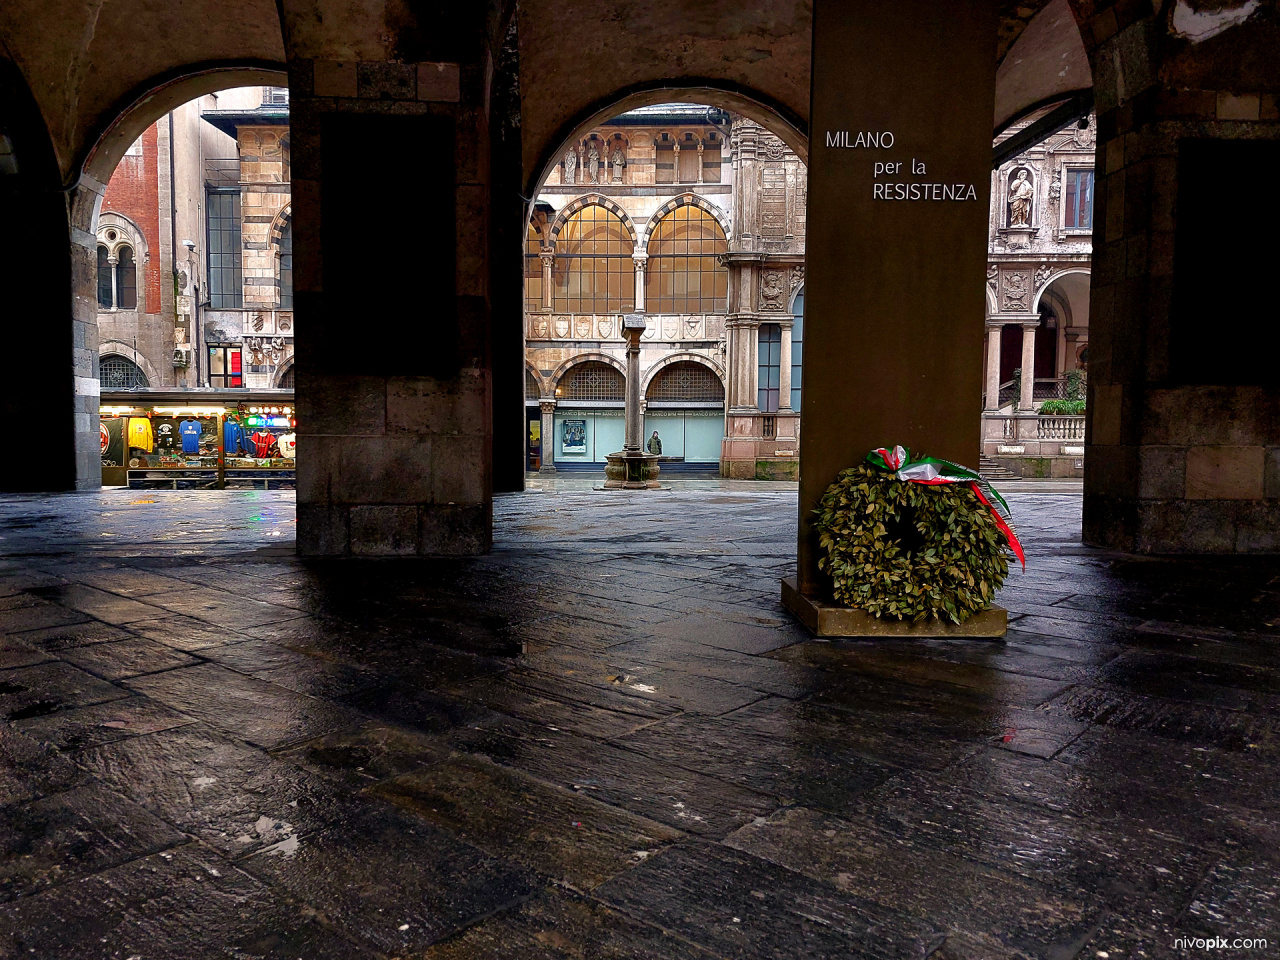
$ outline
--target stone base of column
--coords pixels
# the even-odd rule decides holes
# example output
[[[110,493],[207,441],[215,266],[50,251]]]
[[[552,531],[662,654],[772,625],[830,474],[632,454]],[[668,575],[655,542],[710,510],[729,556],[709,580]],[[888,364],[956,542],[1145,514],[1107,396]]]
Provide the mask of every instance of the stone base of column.
[[[544,465],[536,472],[540,475],[553,475],[557,473],[556,467],[553,465]]]
[[[472,556],[487,553],[491,548],[491,507],[483,504],[299,504],[297,553],[305,557],[337,557]]]
[[[864,611],[836,605],[801,593],[794,578],[784,578],[782,582],[782,603],[807,628],[816,636],[842,638],[869,637],[971,637],[980,638],[1003,637],[1007,630],[1007,611],[996,606],[975,614],[961,624],[931,620],[921,623],[878,618]]]
[[[633,451],[622,451],[607,455],[604,489],[625,489],[629,490],[652,489],[661,489],[657,479],[660,469],[657,456]]]

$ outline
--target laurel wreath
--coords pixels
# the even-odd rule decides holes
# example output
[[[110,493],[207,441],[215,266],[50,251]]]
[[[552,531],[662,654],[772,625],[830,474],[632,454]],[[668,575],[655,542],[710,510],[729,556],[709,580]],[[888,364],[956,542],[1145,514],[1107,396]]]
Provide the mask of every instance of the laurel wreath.
[[[1008,574],[1008,540],[995,522],[992,512],[965,483],[930,485],[900,481],[892,474],[866,463],[844,470],[826,490],[815,513],[820,546],[825,552],[818,567],[833,578],[835,601],[878,617],[919,622],[933,618],[959,624],[989,606]]]

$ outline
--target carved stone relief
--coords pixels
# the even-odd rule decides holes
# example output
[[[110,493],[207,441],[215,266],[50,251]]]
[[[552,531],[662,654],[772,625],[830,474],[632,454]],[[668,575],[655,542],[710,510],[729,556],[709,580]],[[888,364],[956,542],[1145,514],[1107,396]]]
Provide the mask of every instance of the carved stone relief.
[[[990,264],[988,267],[986,276],[988,285],[994,293],[997,287],[998,273],[998,267],[994,264]]]
[[[1042,286],[1049,278],[1052,272],[1050,268],[1047,264],[1041,264],[1037,269],[1034,275],[1034,284],[1036,289]]]
[[[612,337],[614,324],[613,318],[607,317],[599,320],[598,327],[599,337],[603,339]]]
[[[804,283],[805,273],[805,267],[802,265],[796,265],[791,268],[789,280],[790,289],[793,291]]]
[[[1028,309],[1028,299],[1030,292],[1027,274],[1018,269],[1004,274],[1003,279],[1003,286],[1002,309],[1015,311]]]
[[[761,285],[759,310],[783,310],[783,300],[785,288],[782,274],[777,271],[769,271],[763,274]]]
[[[550,325],[548,319],[544,316],[538,316],[534,322],[534,336],[538,339],[548,339],[550,330]]]
[[[554,322],[555,336],[559,338],[568,338],[570,331],[570,321],[568,317],[557,317]]]
[[[576,181],[576,170],[578,159],[577,150],[572,148],[566,154],[564,158],[564,183],[573,185]]]
[[[672,340],[677,339],[679,332],[679,322],[677,317],[671,316],[667,316],[662,318],[662,333],[663,339]]]
[[[575,334],[578,339],[586,339],[591,336],[592,324],[592,318],[589,316],[579,316],[575,318]]]

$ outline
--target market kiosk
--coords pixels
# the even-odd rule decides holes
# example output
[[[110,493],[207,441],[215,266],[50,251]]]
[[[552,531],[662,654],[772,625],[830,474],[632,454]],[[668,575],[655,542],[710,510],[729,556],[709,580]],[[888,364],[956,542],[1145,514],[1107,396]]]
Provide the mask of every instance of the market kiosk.
[[[145,389],[141,390],[104,390],[100,404],[103,485],[147,489],[219,489],[230,488],[291,489],[295,486],[296,420],[292,390],[205,389],[176,391]]]

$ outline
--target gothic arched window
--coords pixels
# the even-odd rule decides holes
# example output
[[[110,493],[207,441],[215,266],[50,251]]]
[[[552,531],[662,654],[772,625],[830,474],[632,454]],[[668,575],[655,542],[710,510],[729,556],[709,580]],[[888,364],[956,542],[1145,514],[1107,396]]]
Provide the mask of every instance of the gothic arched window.
[[[525,257],[525,285],[526,311],[541,311],[543,302],[541,252],[541,236],[537,227],[530,222],[527,233]]]
[[[148,387],[149,383],[144,373],[135,363],[124,357],[112,354],[102,357],[100,361],[100,384],[103,389],[135,389]]]
[[[658,223],[647,246],[646,309],[652,313],[696,314],[727,312],[728,269],[716,259],[727,252],[727,239],[716,218],[695,205],[686,204],[676,208]]]
[[[286,222],[281,232],[278,244],[279,266],[279,304],[281,309],[293,309],[293,259],[291,222]]]
[[[703,365],[692,361],[679,361],[668,366],[657,373],[648,387],[646,399],[651,402],[678,402],[723,403],[725,395],[724,385],[714,371]]]
[[[574,214],[562,227],[556,241],[556,261],[553,273],[553,308],[556,313],[616,314],[633,310],[635,303],[635,270],[632,258],[634,243],[621,219],[604,207],[592,204]]]
[[[97,246],[97,300],[99,307],[110,309],[114,304],[112,266],[109,262],[109,255],[106,246]]]
[[[120,247],[117,252],[116,277],[116,308],[124,310],[137,309],[136,268],[132,249],[128,247]]]
[[[586,361],[571,368],[561,379],[556,389],[556,398],[563,400],[609,401],[621,402],[625,401],[625,380],[624,375],[608,364],[598,361]]]

